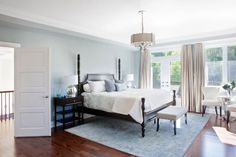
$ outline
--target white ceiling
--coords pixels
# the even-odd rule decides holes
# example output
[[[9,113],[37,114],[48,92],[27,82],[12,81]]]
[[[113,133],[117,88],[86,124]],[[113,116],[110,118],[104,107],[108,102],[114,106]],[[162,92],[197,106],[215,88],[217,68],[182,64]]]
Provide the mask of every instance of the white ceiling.
[[[187,38],[195,36],[203,36],[236,32],[236,0],[0,0],[0,14],[6,15],[22,19],[63,29],[91,35],[102,38],[129,44],[130,40],[130,35],[141,31],[140,18],[138,11],[142,9],[147,11],[144,16],[144,20],[145,32],[152,32],[156,34],[157,41],[170,41]]]

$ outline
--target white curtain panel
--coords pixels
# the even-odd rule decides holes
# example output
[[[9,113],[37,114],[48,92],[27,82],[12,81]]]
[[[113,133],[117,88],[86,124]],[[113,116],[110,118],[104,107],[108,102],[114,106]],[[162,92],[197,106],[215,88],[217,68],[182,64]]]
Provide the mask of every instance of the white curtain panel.
[[[181,93],[181,97],[182,105],[186,107],[190,112],[201,112],[201,103],[203,95],[201,89],[204,85],[204,73],[205,75],[204,68],[204,60],[203,47],[201,43],[196,43],[198,44],[184,45],[183,44],[181,55],[181,60],[182,64],[181,68],[182,74]]]
[[[194,65],[194,85],[195,91],[194,89],[195,103],[195,112],[201,112],[202,107],[201,106],[203,97],[202,88],[205,84],[205,63],[204,58],[203,45],[199,43],[194,45],[194,58],[195,56]]]
[[[140,88],[152,88],[151,83],[151,56],[149,50],[145,48],[141,48],[140,51],[141,55],[141,59],[140,76]]]
[[[182,74],[181,81],[181,99],[182,103],[181,104],[188,109],[189,112],[190,108],[190,107],[193,103],[194,105],[193,98],[193,90],[189,90],[192,89],[193,89],[193,60],[192,45],[183,45],[181,55],[181,76]]]

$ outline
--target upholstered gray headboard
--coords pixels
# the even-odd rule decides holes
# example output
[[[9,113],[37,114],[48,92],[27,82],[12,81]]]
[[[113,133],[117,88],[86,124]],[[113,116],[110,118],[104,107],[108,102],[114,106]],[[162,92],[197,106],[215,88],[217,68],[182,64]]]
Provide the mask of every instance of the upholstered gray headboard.
[[[80,82],[80,93],[84,92],[83,87],[84,84],[88,82],[86,81],[99,81],[108,80],[112,80],[116,81],[115,76],[114,78],[114,74],[104,73],[100,74],[87,74],[87,75],[85,79],[81,84]]]
[[[87,74],[87,76],[84,82],[90,81],[94,81],[109,80],[114,80],[115,82],[115,79],[114,74]]]

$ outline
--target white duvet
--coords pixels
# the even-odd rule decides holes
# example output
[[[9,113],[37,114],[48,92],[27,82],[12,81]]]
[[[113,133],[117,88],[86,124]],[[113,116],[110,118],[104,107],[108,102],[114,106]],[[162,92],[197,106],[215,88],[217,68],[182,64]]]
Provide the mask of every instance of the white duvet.
[[[84,106],[90,108],[104,111],[117,113],[125,115],[130,115],[133,119],[139,123],[142,123],[143,121],[141,106],[141,97],[145,98],[145,112],[147,112],[157,108],[161,107],[167,103],[173,101],[173,94],[165,90],[159,89],[127,89],[129,90],[118,92],[110,92],[88,93],[81,93],[84,97]]]

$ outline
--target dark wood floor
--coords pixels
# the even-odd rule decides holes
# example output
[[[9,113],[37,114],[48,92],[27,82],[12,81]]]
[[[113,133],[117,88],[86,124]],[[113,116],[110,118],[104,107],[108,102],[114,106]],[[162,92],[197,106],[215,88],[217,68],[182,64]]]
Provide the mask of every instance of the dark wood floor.
[[[82,138],[60,130],[56,132],[53,131],[52,137],[26,138],[13,138],[13,120],[10,121],[6,121],[0,122],[0,157],[49,157],[89,157],[122,157],[133,156],[128,154],[96,143]],[[236,146],[228,145],[221,143],[212,128],[212,126],[221,126],[226,127],[225,121],[222,121],[221,118],[217,117],[213,115],[188,150],[185,155],[187,157],[236,157]],[[236,132],[236,122],[230,126],[231,131]]]

